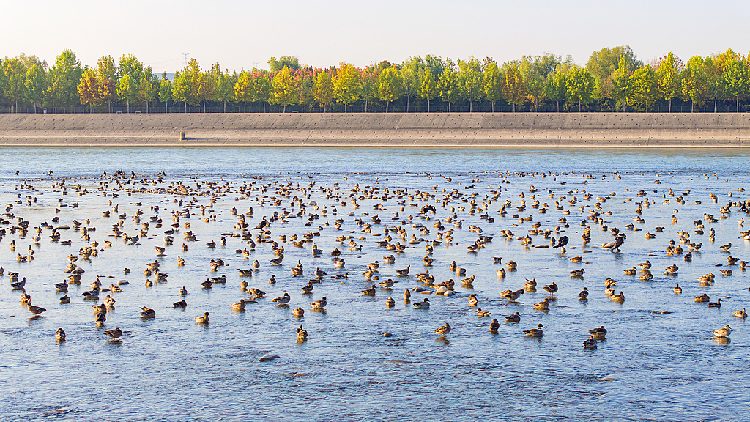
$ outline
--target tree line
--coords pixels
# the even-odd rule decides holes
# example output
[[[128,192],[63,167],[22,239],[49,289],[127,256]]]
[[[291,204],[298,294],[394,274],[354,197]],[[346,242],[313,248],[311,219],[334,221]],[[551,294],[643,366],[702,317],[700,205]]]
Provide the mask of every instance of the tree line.
[[[235,72],[225,70],[217,63],[204,70],[194,58],[170,80],[165,73],[159,75],[132,55],[123,55],[117,62],[111,55],[101,57],[94,66],[82,65],[72,50],[63,51],[52,66],[32,55],[0,59],[0,104],[10,112],[26,110],[36,113],[40,107],[58,112],[80,112],[82,106],[89,112],[112,112],[115,107],[129,113],[133,107],[146,112],[174,110],[176,104],[185,112],[201,110],[228,111],[282,111],[325,112],[335,109],[339,111],[391,111],[395,107],[402,111],[473,111],[479,107],[494,111],[498,105],[509,111],[673,111],[676,102],[692,111],[701,110],[718,111],[720,105],[726,110],[741,111],[750,96],[750,59],[731,50],[705,57],[693,56],[685,63],[671,52],[649,63],[639,61],[629,46],[618,46],[593,52],[585,66],[576,65],[571,59],[551,54],[527,56],[500,64],[489,57],[452,60],[432,55],[412,57],[398,64],[385,61],[362,68],[346,63],[324,69],[301,65],[296,57],[285,56],[268,60],[269,69]]]

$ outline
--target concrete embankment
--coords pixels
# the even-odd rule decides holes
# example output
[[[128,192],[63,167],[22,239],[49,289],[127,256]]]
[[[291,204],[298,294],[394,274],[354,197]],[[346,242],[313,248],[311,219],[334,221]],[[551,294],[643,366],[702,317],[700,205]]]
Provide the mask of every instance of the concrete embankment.
[[[288,114],[180,114],[0,115],[0,146],[187,147],[443,147],[470,148],[519,147],[750,147],[750,113],[688,114],[626,113],[516,113],[346,114]]]

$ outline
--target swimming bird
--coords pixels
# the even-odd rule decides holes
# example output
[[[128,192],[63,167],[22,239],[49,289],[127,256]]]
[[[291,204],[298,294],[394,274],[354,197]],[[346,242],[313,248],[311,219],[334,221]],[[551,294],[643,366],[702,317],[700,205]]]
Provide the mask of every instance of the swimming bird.
[[[428,298],[424,298],[422,302],[417,302],[412,305],[417,309],[429,309],[430,305]]]
[[[583,289],[579,294],[579,300],[584,301],[586,301],[588,298],[589,293],[586,287],[583,287]]]
[[[497,334],[500,326],[500,324],[497,319],[493,319],[492,323],[490,325],[490,333],[495,334]]]
[[[476,294],[470,294],[469,299],[469,306],[477,306],[477,305],[479,301],[476,296]]]
[[[595,336],[590,336],[588,339],[583,342],[583,346],[585,350],[586,349],[592,350],[597,348],[597,340],[593,337]]]
[[[719,338],[723,338],[727,337],[731,334],[732,330],[732,329],[729,325],[725,325],[724,327],[713,331],[714,336]]]
[[[63,328],[58,328],[58,330],[56,332],[56,339],[58,342],[62,342],[66,341],[66,334]]]
[[[390,308],[395,306],[395,301],[392,297],[388,297],[386,300],[386,306]]]
[[[114,339],[117,339],[121,337],[123,333],[122,330],[118,327],[116,327],[116,328],[112,330],[108,330],[104,331],[105,335]]]
[[[516,313],[505,317],[506,322],[512,323],[516,323],[520,322],[521,318],[520,314],[521,313],[517,312]]]
[[[145,307],[141,307],[142,310],[140,314],[142,318],[148,319],[149,318],[154,318],[155,316],[155,310],[151,308]]]
[[[741,311],[734,311],[733,314],[734,316],[739,318],[743,318],[743,319],[747,317],[747,314],[744,307]]]
[[[185,300],[183,298],[183,300],[173,303],[173,307],[176,308],[182,308],[182,309],[186,308],[187,304]]]
[[[284,294],[282,296],[274,298],[271,302],[275,302],[279,304],[287,304],[289,303],[291,299],[290,295],[286,292],[284,292]]]
[[[539,338],[543,336],[543,326],[542,324],[538,324],[537,328],[535,328],[527,330],[522,330],[525,335],[525,336],[530,337]]]
[[[245,299],[241,299],[238,303],[233,303],[231,306],[232,310],[237,311],[241,311],[239,312],[245,311],[245,307],[247,302]]]
[[[676,284],[676,285],[673,290],[675,294],[681,294],[683,290],[682,289],[679,285],[680,284]]]
[[[477,311],[477,316],[480,317],[490,317],[491,315],[490,311],[484,311],[480,308],[478,308]]]
[[[204,312],[204,315],[195,318],[195,322],[199,324],[209,324],[209,312]]]
[[[301,308],[299,307],[293,310],[293,316],[299,318],[303,317],[304,315],[304,310]]]
[[[451,331],[451,326],[446,321],[445,325],[438,328],[434,330],[434,332],[443,336],[447,334]]]
[[[310,303],[310,306],[311,304],[313,310],[323,310],[327,304],[327,297],[322,297],[322,298],[314,302]]]
[[[718,302],[709,302],[708,305],[709,308],[720,308],[721,306],[721,298],[720,298],[716,301]]]
[[[29,311],[36,315],[40,315],[47,310],[46,309],[46,308],[41,307],[32,305],[29,304],[28,307]]]
[[[308,338],[308,332],[302,328],[302,327],[301,323],[297,329],[296,328],[297,336],[297,341],[299,342],[303,342],[307,340]]]

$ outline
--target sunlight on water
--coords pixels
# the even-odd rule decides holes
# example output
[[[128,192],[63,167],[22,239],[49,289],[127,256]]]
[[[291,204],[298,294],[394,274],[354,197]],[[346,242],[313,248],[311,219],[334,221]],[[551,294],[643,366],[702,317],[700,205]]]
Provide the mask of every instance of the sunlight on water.
[[[455,150],[327,149],[28,149],[0,148],[0,202],[13,205],[0,227],[8,232],[0,241],[0,285],[0,416],[4,420],[412,420],[538,419],[543,420],[731,420],[747,405],[748,333],[744,321],[731,313],[747,306],[750,284],[739,265],[728,266],[728,255],[750,261],[750,243],[740,238],[742,213],[737,207],[723,215],[719,209],[730,201],[747,201],[749,151],[630,149],[608,150],[540,149]],[[259,243],[247,258],[234,251],[249,247],[234,228],[233,206],[242,214],[253,206],[248,229],[256,239],[258,222],[276,212],[301,210],[292,197],[302,198],[308,214],[271,223],[271,238],[285,247],[282,266],[269,263],[275,256],[269,243]],[[178,181],[194,189],[197,181],[230,185],[211,206],[211,195],[199,196],[162,257],[155,255],[173,221],[171,211],[185,209],[193,195],[183,197],[158,190]],[[104,286],[127,280],[102,328],[95,325],[92,304],[81,297],[99,274]],[[403,290],[423,286],[414,275],[429,270],[437,283],[455,279],[455,297],[412,293],[413,302],[428,296],[431,309],[421,311],[402,301]],[[69,287],[70,304],[61,304],[54,285],[66,279],[67,257],[97,240],[99,256],[76,261],[84,271],[81,285]],[[521,239],[536,222],[571,239],[565,250],[523,246]],[[390,236],[408,247],[389,265],[382,259],[393,253],[378,245],[386,228],[403,223],[407,237]],[[32,303],[48,310],[35,320],[10,285],[10,271],[25,277]],[[453,243],[435,245],[432,267],[423,267],[426,242],[408,244],[412,235],[432,241],[438,232],[453,229]],[[687,250],[677,231],[689,231],[690,241],[704,245],[689,261],[665,253],[671,239]],[[378,259],[381,280],[397,280],[392,291],[377,287],[374,298],[360,293],[375,283],[361,274]],[[243,280],[268,294],[241,314],[229,305],[249,296],[239,288]],[[109,235],[123,213],[122,231],[132,236],[151,220],[147,234],[134,245]],[[308,242],[297,247],[278,236],[321,232],[312,241],[325,252],[315,257]],[[169,280],[146,287],[145,265],[158,259]],[[99,190],[102,172],[112,173],[125,171],[121,191]],[[518,289],[535,277],[539,290],[522,294],[515,305],[500,297],[500,291]],[[581,347],[590,329],[605,325],[608,337],[593,351]],[[547,295],[541,287],[555,281],[560,288],[547,313],[532,308]],[[618,228],[627,236],[619,254],[600,247],[614,236],[602,227]],[[69,226],[54,243],[44,228],[37,245],[32,239],[42,222]],[[654,279],[645,282],[622,271],[650,260]],[[359,199],[357,210],[348,196],[354,187],[379,187],[376,197]],[[604,294],[606,277],[613,278],[627,299],[620,305]],[[308,297],[301,293],[317,266],[328,273]],[[712,331],[729,323],[734,330],[727,345],[713,340]],[[479,238],[472,224],[493,240],[473,254],[465,247]],[[385,188],[429,195],[382,200]],[[491,318],[478,318],[467,297],[474,292]],[[704,292],[725,306],[715,310],[692,300]],[[483,210],[470,214],[472,198],[480,206],[501,187],[503,192]],[[186,310],[172,308],[182,285],[188,289]],[[287,290],[291,296],[290,308],[279,308],[270,301]],[[102,331],[119,327],[125,332],[120,343],[109,341]],[[227,283],[201,290],[203,280],[226,274]],[[354,219],[369,223],[376,214],[383,220],[368,235]],[[326,295],[329,304],[325,313],[311,311],[309,304]],[[522,330],[544,325],[543,339],[526,338]],[[338,247],[347,264],[334,269],[330,253]],[[306,343],[297,343],[295,330],[301,322],[310,335]],[[89,241],[72,225],[90,219]],[[497,270],[516,260],[518,269],[499,279]],[[696,278],[714,272],[716,283],[702,288]],[[432,332],[447,321],[453,329],[444,339]],[[29,233],[9,232],[20,220],[29,221]],[[652,201],[642,212],[643,223],[635,221],[637,202]],[[64,326],[68,341],[57,345],[54,331]],[[237,269],[249,269],[256,259],[261,268],[243,278]],[[587,218],[601,201],[601,224]],[[202,327],[193,320],[210,310],[210,324]],[[155,309],[155,319],[140,318],[143,305]],[[489,333],[489,324],[496,316],[501,323],[497,336]],[[530,235],[532,245],[550,245],[543,235]],[[582,221],[591,228],[591,241],[584,246]],[[212,273],[210,259],[223,259],[226,266]],[[503,316],[520,312],[519,324],[505,323]],[[300,261],[305,275],[294,278],[290,269]],[[290,196],[282,197],[276,188],[290,181]],[[448,268],[453,260],[467,272],[462,277]],[[533,200],[549,204],[545,215],[532,206]],[[473,289],[461,287],[461,279],[474,275]],[[419,210],[428,203],[438,210],[423,217]],[[676,277],[662,274],[672,263],[679,267]],[[577,300],[584,285],[590,292],[588,303]],[[442,198],[453,190],[459,193],[443,208]],[[410,277],[398,277],[396,271],[410,265]],[[258,359],[269,352],[280,357],[267,363]],[[585,268],[583,279],[570,277],[570,271]],[[298,305],[306,311],[300,320],[291,314]],[[246,198],[236,188],[254,183]],[[498,212],[506,200],[512,202],[505,217]],[[194,243],[183,240],[188,229],[197,235]],[[445,220],[456,212],[461,228]],[[31,262],[16,262],[32,248]],[[704,234],[696,234],[696,219],[705,225]],[[393,309],[384,304],[388,295],[397,300]],[[151,183],[160,171],[167,173],[162,182]],[[336,219],[344,219],[340,231],[332,227]],[[680,296],[672,291],[676,282],[684,289]],[[350,239],[362,247],[362,251],[349,248]],[[150,217],[164,220],[159,229]],[[732,242],[728,253],[718,247]],[[132,170],[138,177],[125,184]],[[65,179],[66,193],[56,184]],[[336,236],[353,236],[342,243]]]

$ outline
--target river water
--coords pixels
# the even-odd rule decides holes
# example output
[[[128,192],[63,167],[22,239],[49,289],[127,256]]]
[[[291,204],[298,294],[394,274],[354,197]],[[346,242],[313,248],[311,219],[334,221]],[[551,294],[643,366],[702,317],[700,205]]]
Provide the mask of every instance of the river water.
[[[748,305],[750,283],[740,265],[728,266],[728,255],[750,261],[750,242],[741,239],[743,213],[737,207],[722,215],[720,208],[730,201],[747,201],[749,150],[699,149],[673,150],[645,149],[590,150],[560,149],[429,150],[386,149],[27,149],[0,148],[0,203],[13,205],[0,228],[8,230],[22,217],[31,229],[26,236],[8,232],[0,242],[0,368],[1,420],[581,420],[738,420],[750,406],[749,328],[731,313]],[[232,207],[243,213],[253,206],[247,229],[256,238],[258,222],[276,212],[300,211],[295,195],[306,205],[307,214],[270,224],[271,237],[286,249],[281,267],[269,264],[275,256],[269,243],[260,243],[248,257],[235,251],[249,246],[238,237]],[[127,281],[103,327],[96,327],[90,302],[80,296],[99,274],[104,285]],[[84,271],[81,286],[70,285],[71,304],[60,304],[54,285],[66,279],[67,257],[97,240],[98,256],[76,261]],[[430,310],[416,309],[402,300],[403,290],[423,286],[414,275],[429,270],[437,282],[456,279],[454,297],[412,292],[412,301],[430,298]],[[569,236],[567,250],[528,247],[521,240],[538,221],[541,230],[560,228],[552,237]],[[432,268],[422,266],[426,243],[408,244],[412,234],[429,242],[436,238],[438,220],[453,230],[453,241],[434,245]],[[9,271],[26,278],[33,304],[48,310],[35,319],[10,286]],[[678,231],[690,232],[690,241],[704,245],[688,262],[664,252],[671,239],[681,246]],[[407,237],[389,234],[407,248],[389,265],[382,258],[393,253],[378,245],[387,226],[404,228]],[[174,211],[187,209],[193,196],[190,219],[182,218],[173,244],[158,258],[154,246],[162,246]],[[377,288],[374,298],[360,293],[374,283],[361,274],[378,259],[381,280],[396,279],[393,291]],[[36,243],[34,227],[72,225],[75,220],[95,229],[83,240],[81,231],[61,229],[61,242],[53,242],[46,227]],[[227,187],[215,196],[166,194],[162,189],[174,182],[209,193],[206,181]],[[122,231],[133,237],[152,216],[163,219],[134,245],[112,236],[112,225],[122,220]],[[268,293],[241,313],[229,305],[250,296],[239,289],[242,280]],[[169,280],[146,288],[145,265],[158,259]],[[501,290],[517,290],[534,277],[539,290],[523,294],[515,305],[500,297]],[[595,351],[582,349],[589,330],[604,325],[609,333]],[[297,247],[278,236],[311,233],[322,254],[314,257],[311,242]],[[600,247],[614,237],[602,227],[619,228],[627,237],[619,253]],[[560,288],[547,313],[532,307],[548,295],[540,287],[555,282]],[[622,271],[650,260],[654,279],[645,282]],[[328,273],[308,297],[301,293],[317,266]],[[465,247],[478,238],[471,225],[494,238],[475,254]],[[627,299],[621,305],[603,294],[608,276]],[[360,198],[356,209],[349,196],[354,188],[378,187],[377,196]],[[473,292],[493,317],[479,319],[467,296]],[[692,300],[701,293],[724,300],[718,310]],[[711,332],[728,324],[734,329],[728,343],[715,340]],[[204,291],[201,281],[225,274],[228,282]],[[286,291],[291,295],[290,308],[277,307],[270,300]],[[188,289],[186,310],[173,309],[182,285]],[[120,342],[109,341],[102,331],[119,327],[125,332]],[[309,302],[328,297],[327,312],[312,312]],[[376,213],[383,221],[366,234],[355,219],[371,223]],[[522,330],[544,325],[542,339],[525,337]],[[340,248],[345,268],[334,268],[329,253]],[[717,274],[713,286],[700,287],[697,278],[708,273]],[[295,330],[300,323],[310,333],[307,342],[297,343]],[[604,222],[585,220],[599,201]],[[499,279],[497,270],[516,260],[518,269]],[[100,185],[118,170],[125,172],[120,184]],[[448,321],[453,330],[443,338],[432,331]],[[239,275],[257,259],[260,267],[250,278]],[[141,306],[155,309],[155,319],[141,319]],[[501,323],[497,335],[489,334],[489,323],[495,316]],[[519,311],[521,323],[505,323],[503,316]],[[210,310],[210,324],[204,327],[193,320]],[[591,228],[591,243],[582,243],[583,222]],[[223,258],[225,266],[212,273],[209,260]],[[57,344],[54,332],[63,326],[68,341]],[[300,261],[305,275],[293,278],[291,268]],[[474,275],[473,289],[461,287],[460,279]],[[453,260],[467,272],[461,277],[448,267]],[[545,215],[531,206],[534,200],[548,204]],[[532,246],[550,244],[542,235],[533,235]],[[584,285],[591,292],[587,303],[577,299]],[[672,263],[680,267],[676,276],[662,275]],[[410,265],[410,277],[397,277],[396,271]],[[704,235],[695,233],[695,220],[704,221]],[[258,360],[267,352],[280,357],[267,363]],[[571,278],[570,271],[585,268],[584,278]],[[419,214],[424,205],[436,206],[436,213]],[[198,240],[186,243],[183,233],[191,230]],[[291,315],[296,306],[306,310],[303,319]],[[638,223],[637,204],[648,200]],[[512,203],[504,217],[498,212],[507,200]],[[16,262],[32,248],[32,261]],[[470,214],[472,198],[483,210]],[[385,306],[388,295],[397,300],[393,309]],[[461,228],[445,220],[455,214]],[[676,282],[684,289],[680,296],[672,291]],[[512,230],[512,238],[501,237],[501,230]],[[732,276],[722,276],[720,269],[733,269]],[[289,186],[289,196],[281,196],[281,186]],[[393,197],[401,189],[411,196]],[[444,207],[444,195],[455,193]],[[392,197],[381,200],[387,187]],[[352,239],[362,250],[348,247]],[[727,253],[719,247],[732,242]],[[140,223],[132,218],[141,209]]]

